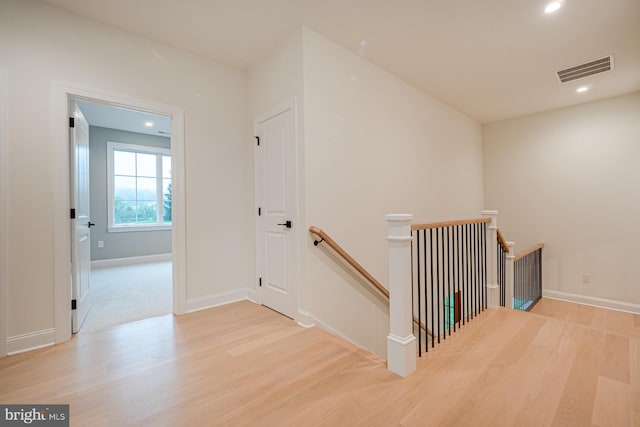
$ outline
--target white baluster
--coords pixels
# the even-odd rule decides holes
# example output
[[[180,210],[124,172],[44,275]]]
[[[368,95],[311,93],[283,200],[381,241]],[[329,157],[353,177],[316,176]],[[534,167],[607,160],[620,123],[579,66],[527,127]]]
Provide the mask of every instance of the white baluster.
[[[485,210],[481,212],[482,216],[491,218],[491,222],[489,222],[486,228],[487,276],[487,306],[493,308],[498,307],[500,298],[499,287],[497,280],[497,264],[498,260],[497,245],[497,233],[498,227],[497,223],[498,211],[492,210]]]

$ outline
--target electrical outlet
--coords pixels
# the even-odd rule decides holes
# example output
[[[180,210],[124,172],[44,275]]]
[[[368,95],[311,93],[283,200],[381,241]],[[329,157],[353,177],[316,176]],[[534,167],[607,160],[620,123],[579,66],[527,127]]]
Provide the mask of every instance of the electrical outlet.
[[[97,243],[98,248],[104,248],[104,241],[100,240]]]
[[[591,274],[589,273],[584,273],[582,277],[582,280],[583,284],[587,284],[591,283]]]

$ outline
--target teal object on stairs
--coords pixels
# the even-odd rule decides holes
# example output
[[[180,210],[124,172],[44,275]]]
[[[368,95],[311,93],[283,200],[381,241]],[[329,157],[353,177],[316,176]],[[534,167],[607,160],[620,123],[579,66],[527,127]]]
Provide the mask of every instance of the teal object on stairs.
[[[530,300],[526,300],[514,297],[514,309],[525,311],[527,311],[534,301]]]

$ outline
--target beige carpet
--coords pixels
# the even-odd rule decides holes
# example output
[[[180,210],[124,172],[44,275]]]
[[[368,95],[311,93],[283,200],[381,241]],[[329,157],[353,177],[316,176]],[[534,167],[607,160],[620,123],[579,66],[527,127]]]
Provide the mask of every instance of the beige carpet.
[[[83,333],[100,331],[110,327],[156,316],[172,313],[172,262],[162,262],[107,268],[92,269],[91,276],[92,305],[86,320],[79,331]]]

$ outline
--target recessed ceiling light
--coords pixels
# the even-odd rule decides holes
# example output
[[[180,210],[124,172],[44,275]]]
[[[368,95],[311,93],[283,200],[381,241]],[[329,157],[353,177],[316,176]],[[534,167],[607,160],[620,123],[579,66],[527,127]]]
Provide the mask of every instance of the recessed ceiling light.
[[[154,123],[150,121],[148,121],[143,124],[147,127],[153,127]]]
[[[562,7],[562,3],[559,1],[554,1],[549,3],[548,3],[544,10],[545,13],[548,14],[554,13]]]
[[[583,93],[588,91],[589,89],[589,87],[587,86],[582,86],[576,89],[577,94],[578,93]]]

